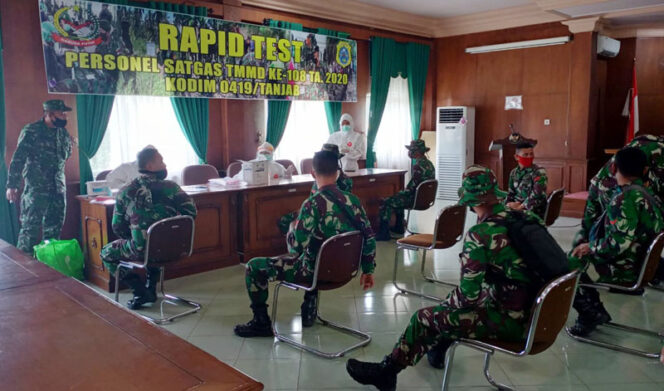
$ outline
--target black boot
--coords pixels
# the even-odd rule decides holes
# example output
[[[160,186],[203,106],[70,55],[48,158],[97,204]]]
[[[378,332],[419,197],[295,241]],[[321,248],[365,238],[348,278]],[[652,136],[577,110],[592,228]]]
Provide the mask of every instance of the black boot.
[[[384,222],[381,221],[378,231],[376,234],[375,239],[377,241],[387,241],[391,240],[391,237],[389,231],[388,223]]]
[[[427,353],[427,358],[430,365],[435,368],[439,369],[443,369],[445,365],[445,360],[446,352],[453,342],[453,340],[446,339],[442,339],[439,343],[430,349]]]
[[[150,298],[146,288],[143,282],[139,276],[130,272],[122,278],[122,282],[129,286],[133,292],[133,298],[127,302],[127,306],[129,309],[136,310],[141,308],[144,304],[148,303]],[[155,301],[153,298],[151,302]]]
[[[602,304],[598,303],[588,310],[580,314],[575,323],[570,329],[570,333],[576,336],[584,337],[590,334],[598,326],[611,321],[611,317]]]
[[[156,290],[157,286],[160,281],[161,274],[161,270],[159,268],[155,268],[149,267],[146,271],[146,296],[149,300],[148,301],[154,302],[157,298],[157,294]]]
[[[363,362],[355,359],[348,359],[346,367],[347,371],[354,380],[361,384],[374,386],[380,391],[396,391],[397,375],[404,367],[398,364],[392,360],[391,356],[386,356],[382,362],[378,363]]]
[[[318,303],[318,292],[319,291],[315,290],[310,292],[305,292],[304,301],[301,306],[301,311],[302,327],[310,327],[314,324],[317,317]]]
[[[395,212],[396,216],[396,221],[394,227],[391,228],[391,231],[396,234],[403,235],[405,232],[404,219],[404,215],[403,211]]]
[[[267,305],[263,304],[264,305],[252,305],[251,307],[253,311],[253,319],[245,324],[239,324],[235,326],[234,333],[238,336],[246,338],[255,337],[264,337],[273,336],[271,321],[267,313]]]

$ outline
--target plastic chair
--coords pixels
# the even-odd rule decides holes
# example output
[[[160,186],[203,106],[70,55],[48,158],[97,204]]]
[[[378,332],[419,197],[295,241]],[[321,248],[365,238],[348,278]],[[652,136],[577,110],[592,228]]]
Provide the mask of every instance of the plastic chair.
[[[319,251],[315,264],[312,282],[310,286],[282,281],[276,285],[274,292],[272,315],[272,326],[274,335],[278,340],[325,358],[335,358],[344,356],[348,352],[368,344],[371,340],[371,336],[358,330],[324,319],[319,309],[317,318],[323,325],[360,338],[360,342],[337,352],[324,352],[306,345],[279,333],[277,325],[277,315],[279,291],[282,286],[296,291],[300,289],[310,292],[318,289],[319,293],[318,303],[320,304],[320,292],[339,288],[347,284],[358,274],[361,261],[363,242],[363,235],[359,230],[336,235],[324,241]]]
[[[234,162],[230,163],[226,170],[227,176],[232,178],[242,170],[242,163],[240,162]]]
[[[617,293],[629,293],[637,291],[646,286],[653,278],[657,270],[664,245],[664,233],[660,233],[653,241],[650,245],[636,282],[631,286],[604,283],[580,284],[582,286],[607,290],[613,290]],[[626,347],[621,345],[604,342],[592,338],[573,335],[570,331],[569,327],[566,327],[567,334],[572,338],[578,341],[613,350],[648,358],[660,358],[660,351],[650,352]],[[601,326],[609,327],[632,333],[641,334],[660,339],[664,339],[664,332],[658,332],[646,329],[621,324],[613,322],[607,322]]]
[[[300,168],[301,174],[309,174],[312,172],[313,168],[313,159],[311,158],[306,158],[300,161]]]
[[[416,234],[399,239],[396,243],[395,258],[392,282],[399,291],[405,294],[411,294],[435,301],[442,301],[442,298],[428,295],[401,287],[397,283],[398,255],[400,250],[423,250],[421,266],[421,274],[426,281],[456,287],[456,284],[451,283],[436,279],[425,274],[426,254],[427,250],[433,250],[449,248],[456,244],[462,238],[464,230],[466,217],[466,207],[458,205],[452,205],[441,210],[436,220],[433,234]]]
[[[197,312],[201,308],[201,304],[164,293],[164,267],[168,264],[190,256],[193,249],[194,229],[194,218],[182,215],[163,219],[154,223],[148,228],[143,263],[124,261],[119,263],[115,273],[115,302],[119,301],[119,279],[120,268],[133,269],[145,269],[149,267],[158,267],[160,271],[160,289],[162,296],[166,299],[162,304],[162,318],[155,318],[138,313],[143,318],[157,324],[162,324],[170,322],[177,318]],[[163,316],[163,305],[165,301],[175,305],[179,303],[190,308],[190,309],[175,315],[167,317]]]
[[[107,176],[111,171],[112,170],[104,170],[97,174],[97,175],[95,178],[96,181],[101,181],[105,180]]]
[[[549,227],[555,223],[561,212],[565,189],[564,188],[560,188],[553,191],[549,196],[547,201],[547,205],[544,217],[545,226]]]
[[[438,186],[438,181],[434,179],[421,182],[417,187],[413,205],[410,209],[407,209],[406,227],[406,231],[411,234],[417,234],[409,230],[409,224],[411,213],[411,211],[416,210],[421,211],[429,209],[435,203],[435,199]]]
[[[532,308],[527,335],[525,342],[511,342],[487,339],[476,340],[463,338],[453,342],[446,352],[445,367],[442,390],[448,390],[455,350],[460,344],[485,353],[484,375],[489,383],[500,390],[515,390],[510,387],[496,382],[489,372],[490,360],[496,350],[517,357],[539,354],[549,348],[555,341],[559,332],[566,323],[576,290],[579,277],[578,272],[574,271],[552,281],[539,292]]]
[[[277,159],[279,160],[275,160],[275,162],[281,164],[284,168],[288,169],[288,167],[293,166],[295,169],[295,173],[294,171],[293,175],[298,175],[298,173],[297,168],[291,160],[285,159]]]
[[[217,169],[214,166],[206,164],[199,165],[192,165],[184,167],[182,171],[182,181],[183,185],[193,185],[206,184],[209,179],[218,178],[219,176]]]

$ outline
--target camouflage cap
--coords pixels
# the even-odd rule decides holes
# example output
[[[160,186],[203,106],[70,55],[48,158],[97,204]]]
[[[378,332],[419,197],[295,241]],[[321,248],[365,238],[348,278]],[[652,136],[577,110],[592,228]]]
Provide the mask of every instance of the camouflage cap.
[[[43,103],[43,110],[48,111],[69,111],[73,110],[70,107],[66,106],[64,102],[62,100],[58,99],[54,99],[52,100],[48,100]]]
[[[337,156],[339,159],[343,157],[344,155],[345,154],[341,154],[339,151],[338,145],[330,143],[326,143],[322,145],[321,151],[328,151],[332,152],[337,155]]]
[[[410,144],[405,146],[408,150],[413,151],[420,152],[424,153],[430,150],[430,148],[426,147],[424,140],[420,139],[415,139],[417,140],[412,140]]]
[[[506,197],[506,193],[499,189],[496,177],[490,169],[479,165],[472,165],[466,169],[463,175],[462,186],[458,191],[460,205],[472,207],[491,202],[498,202]]]

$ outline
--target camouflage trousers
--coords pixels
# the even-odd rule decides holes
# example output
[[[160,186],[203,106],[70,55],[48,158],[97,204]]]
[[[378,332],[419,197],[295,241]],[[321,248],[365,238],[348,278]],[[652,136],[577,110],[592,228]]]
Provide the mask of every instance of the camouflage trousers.
[[[633,283],[637,280],[642,263],[634,261],[634,259],[643,259],[643,256],[634,255],[627,257],[623,257],[609,260],[590,254],[580,258],[572,256],[570,251],[568,255],[570,269],[586,270],[592,264],[599,277],[597,282],[618,284]]]
[[[463,338],[500,338],[516,342],[523,340],[525,327],[525,315],[515,317],[516,313],[511,317],[490,308],[479,307],[471,308],[451,308],[442,303],[438,306],[422,308],[413,314],[407,327],[396,344],[391,354],[392,359],[403,366],[413,366],[432,348],[442,341]]]
[[[246,266],[245,280],[248,294],[253,308],[264,306],[268,298],[268,283],[272,281],[284,281],[294,283],[307,283],[311,281],[312,275],[310,268],[305,265],[303,261],[296,256],[282,256],[278,257],[260,257],[251,259]]]
[[[65,216],[66,201],[65,194],[54,192],[50,193],[34,192],[27,187],[21,197],[21,205],[20,220],[21,226],[18,237],[17,247],[21,250],[27,253],[32,254],[34,246],[40,243],[40,233],[44,239],[59,239]]]
[[[104,264],[110,273],[115,273],[115,271],[119,262],[123,261],[142,262],[143,260],[143,253],[136,251],[132,245],[131,239],[119,239],[105,245],[102,249],[100,255]]]
[[[380,225],[389,225],[390,220],[393,212],[397,213],[395,218],[403,220],[404,218],[404,209],[411,208],[413,204],[413,196],[408,191],[402,191],[392,196],[382,200],[379,210]]]

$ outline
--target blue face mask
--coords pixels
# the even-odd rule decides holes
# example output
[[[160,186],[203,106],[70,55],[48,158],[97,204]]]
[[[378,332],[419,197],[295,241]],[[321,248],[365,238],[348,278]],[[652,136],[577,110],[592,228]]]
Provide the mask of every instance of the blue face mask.
[[[341,129],[343,132],[347,132],[351,131],[351,126],[349,125],[343,125],[342,124]]]
[[[269,161],[273,160],[273,155],[271,154],[265,154],[259,153],[257,157],[258,160],[265,160]]]

